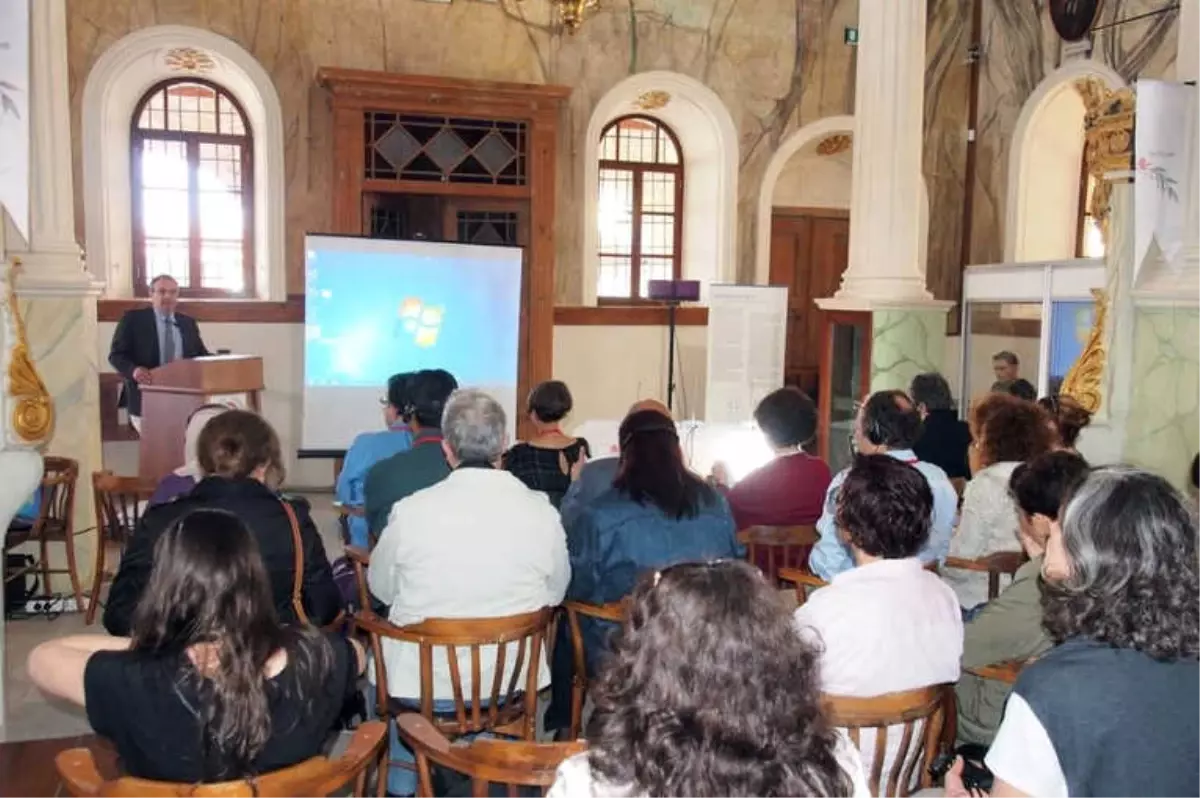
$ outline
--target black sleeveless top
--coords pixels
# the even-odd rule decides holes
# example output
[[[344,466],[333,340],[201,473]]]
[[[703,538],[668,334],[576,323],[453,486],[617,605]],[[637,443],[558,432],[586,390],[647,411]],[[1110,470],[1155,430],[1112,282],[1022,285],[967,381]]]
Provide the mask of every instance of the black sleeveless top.
[[[504,456],[503,467],[533,490],[544,492],[548,495],[554,507],[558,509],[565,494],[571,483],[570,470],[574,463],[583,455],[590,457],[590,447],[585,439],[577,438],[572,444],[560,449],[543,448],[526,443],[515,444]]]

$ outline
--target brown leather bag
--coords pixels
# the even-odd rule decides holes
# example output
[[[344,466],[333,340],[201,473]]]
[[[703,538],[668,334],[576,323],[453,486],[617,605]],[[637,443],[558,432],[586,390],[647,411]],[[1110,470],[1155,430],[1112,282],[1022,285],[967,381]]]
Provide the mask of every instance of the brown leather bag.
[[[303,586],[305,565],[303,541],[300,526],[294,510],[287,500],[281,498],[281,503],[288,518],[292,534],[294,550],[294,576],[291,600],[295,614],[302,624],[312,625],[303,605]],[[341,610],[329,624],[321,627],[322,631],[336,631],[341,629],[345,620],[345,611]]]

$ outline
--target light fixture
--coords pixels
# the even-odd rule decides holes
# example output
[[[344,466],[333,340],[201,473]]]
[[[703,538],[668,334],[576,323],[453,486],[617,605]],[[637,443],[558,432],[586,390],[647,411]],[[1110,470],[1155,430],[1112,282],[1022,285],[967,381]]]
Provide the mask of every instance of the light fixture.
[[[588,11],[595,9],[599,4],[599,0],[546,0],[556,11],[560,21],[570,35],[575,35]]]

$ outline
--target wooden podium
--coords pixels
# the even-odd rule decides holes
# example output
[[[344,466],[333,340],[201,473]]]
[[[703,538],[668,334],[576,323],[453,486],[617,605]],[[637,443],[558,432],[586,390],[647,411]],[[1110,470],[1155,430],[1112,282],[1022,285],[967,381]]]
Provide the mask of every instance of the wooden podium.
[[[156,482],[183,464],[186,458],[184,437],[188,418],[198,408],[213,401],[215,397],[233,399],[237,396],[244,397],[246,407],[259,412],[259,393],[264,387],[262,359],[256,356],[234,355],[219,355],[183,360],[177,360],[152,370],[153,383],[142,386],[142,425],[139,450],[139,476]]]

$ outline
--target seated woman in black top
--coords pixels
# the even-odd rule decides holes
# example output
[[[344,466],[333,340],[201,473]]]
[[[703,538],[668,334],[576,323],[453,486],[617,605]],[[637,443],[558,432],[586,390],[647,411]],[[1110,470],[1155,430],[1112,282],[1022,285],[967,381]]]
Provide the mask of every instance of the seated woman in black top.
[[[514,445],[504,456],[503,467],[533,490],[545,492],[557,509],[572,481],[571,472],[575,466],[590,457],[590,447],[585,439],[567,436],[559,425],[572,409],[573,400],[567,386],[559,381],[547,381],[536,386],[529,396],[527,411],[535,432],[530,441]]]
[[[177,519],[156,541],[153,573],[134,615],[132,638],[80,635],[41,644],[30,655],[28,669],[35,684],[49,694],[85,707],[92,729],[113,742],[126,774],[142,778],[189,783],[239,779],[294,765],[320,753],[363,668],[364,655],[359,643],[306,628],[282,626],[276,613],[268,577],[254,537],[236,515],[220,510],[198,509]]]

